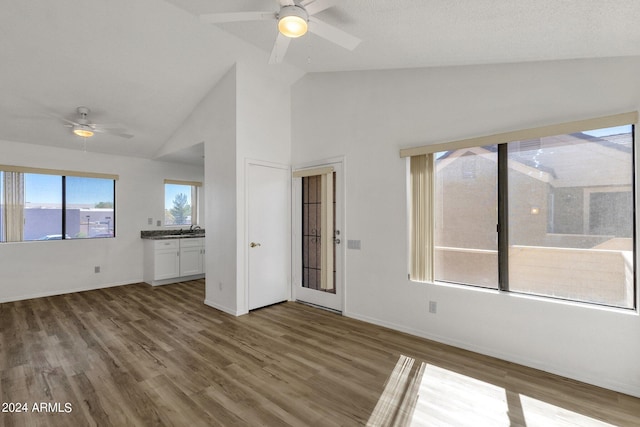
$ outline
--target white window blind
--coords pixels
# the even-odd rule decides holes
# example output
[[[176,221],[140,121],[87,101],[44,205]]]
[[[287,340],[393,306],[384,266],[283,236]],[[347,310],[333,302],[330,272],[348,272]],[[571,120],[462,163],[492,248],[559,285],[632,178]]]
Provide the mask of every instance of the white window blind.
[[[3,174],[3,216],[3,228],[4,236],[0,236],[2,241],[18,242],[23,240],[24,220],[24,174],[20,172],[6,172]]]
[[[410,279],[417,281],[433,281],[433,163],[433,154],[411,156],[410,161]]]

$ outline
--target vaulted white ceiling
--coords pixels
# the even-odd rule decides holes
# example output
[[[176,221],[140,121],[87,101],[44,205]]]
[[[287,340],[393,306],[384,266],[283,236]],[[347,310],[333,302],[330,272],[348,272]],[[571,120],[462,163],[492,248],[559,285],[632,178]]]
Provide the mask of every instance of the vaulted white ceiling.
[[[336,6],[319,13],[317,17],[362,39],[361,45],[353,52],[346,51],[312,34],[292,42],[286,60],[307,71],[327,71],[426,67],[441,66],[636,55],[640,54],[640,3],[636,0],[367,0],[335,0]],[[278,0],[241,0],[221,1],[199,0],[167,0],[194,14],[247,11],[278,10]],[[276,35],[275,23],[270,21],[218,25],[223,29],[269,52]]]
[[[102,123],[119,123],[136,136],[130,139],[100,134],[89,141],[91,151],[153,158],[160,149],[218,80],[248,48],[268,59],[276,33],[275,21],[233,23],[218,25],[202,23],[197,15],[208,13],[279,9],[277,0],[32,0],[26,1],[0,0],[0,140],[6,140],[82,149],[82,139],[72,135],[59,117],[73,118],[76,106],[85,105],[94,110],[90,119]],[[284,62],[309,72],[425,67],[640,55],[640,0],[344,0],[316,16],[364,40],[354,51],[347,51],[312,34],[292,41]]]

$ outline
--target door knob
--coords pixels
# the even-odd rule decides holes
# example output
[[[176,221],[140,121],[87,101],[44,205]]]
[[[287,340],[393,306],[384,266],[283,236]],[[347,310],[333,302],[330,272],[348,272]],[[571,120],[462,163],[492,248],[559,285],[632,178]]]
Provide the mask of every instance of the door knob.
[[[251,242],[250,245],[251,248],[258,247],[256,246],[261,246],[261,244],[259,243]]]

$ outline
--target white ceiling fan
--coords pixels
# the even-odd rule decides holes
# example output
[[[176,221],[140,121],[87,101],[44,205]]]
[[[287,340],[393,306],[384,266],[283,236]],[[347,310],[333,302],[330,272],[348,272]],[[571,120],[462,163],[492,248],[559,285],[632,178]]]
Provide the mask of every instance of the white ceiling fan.
[[[303,36],[307,30],[331,42],[349,50],[355,49],[361,41],[356,37],[318,19],[314,15],[337,4],[341,0],[279,0],[280,9],[276,12],[266,11],[254,11],[246,12],[205,14],[200,16],[204,22],[213,23],[222,23],[267,20],[277,20],[279,32],[270,56],[269,64],[281,63],[286,53],[291,39]]]
[[[92,137],[96,133],[104,133],[124,138],[131,138],[134,136],[125,132],[127,130],[120,127],[115,127],[118,125],[110,125],[93,123],[89,120],[88,116],[91,110],[87,107],[82,106],[77,108],[78,119],[70,120],[63,117],[59,117],[68,124],[64,126],[70,127],[75,135],[85,138]]]

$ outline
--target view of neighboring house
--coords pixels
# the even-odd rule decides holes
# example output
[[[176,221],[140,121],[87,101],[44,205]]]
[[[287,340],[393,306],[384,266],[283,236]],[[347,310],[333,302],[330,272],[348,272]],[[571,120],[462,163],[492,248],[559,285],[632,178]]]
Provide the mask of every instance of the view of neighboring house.
[[[509,289],[515,291],[620,306],[633,306],[633,198],[632,173],[633,161],[631,132],[599,136],[582,133],[508,143],[509,203]],[[497,146],[487,146],[440,153],[436,161],[435,273],[438,280],[498,288],[497,196]],[[576,267],[572,269],[559,268],[568,264]]]
[[[113,209],[105,209],[86,207],[67,207],[66,212],[66,232],[67,238],[82,238],[105,237],[113,236],[114,225],[113,222]],[[25,210],[25,221],[24,240],[34,240],[47,239],[47,236],[56,236],[60,235],[60,220],[54,221],[53,218],[59,219],[62,214],[62,209],[58,207],[27,207]]]
[[[114,233],[114,217],[112,208],[95,208],[88,206],[76,206],[72,205],[66,207],[66,238],[80,238],[111,237]],[[60,205],[49,205],[44,204],[24,207],[24,229],[23,240],[57,240],[62,238],[62,219],[63,211]],[[0,204],[0,236],[2,236],[4,224],[3,218],[4,206]]]

